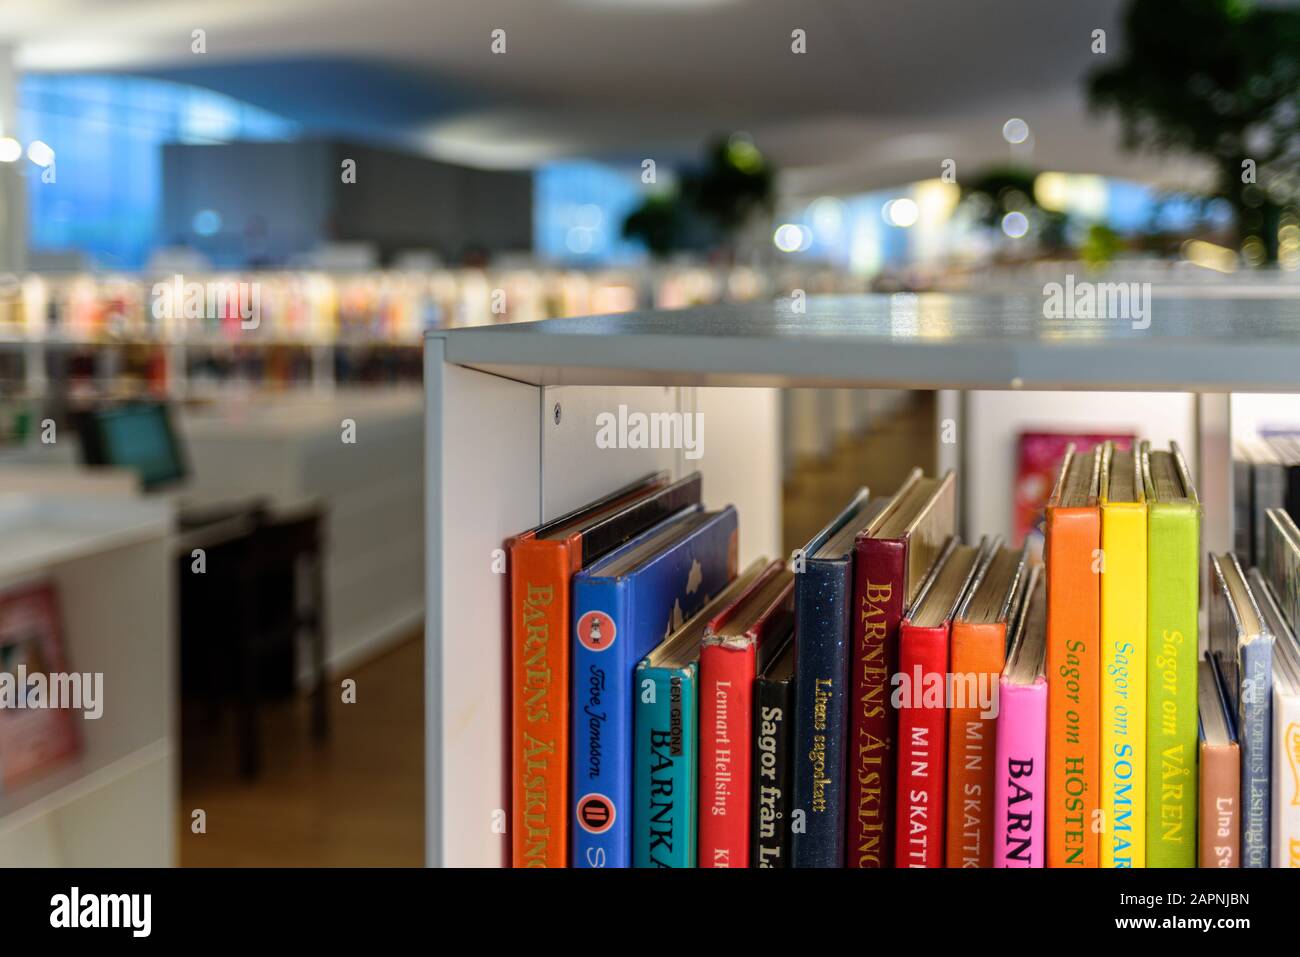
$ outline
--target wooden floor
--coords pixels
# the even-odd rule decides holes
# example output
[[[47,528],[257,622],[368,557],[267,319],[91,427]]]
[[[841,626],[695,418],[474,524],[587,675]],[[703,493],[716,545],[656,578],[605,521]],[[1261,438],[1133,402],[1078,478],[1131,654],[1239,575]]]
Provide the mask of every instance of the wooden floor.
[[[264,769],[251,783],[238,777],[232,716],[226,714],[217,727],[205,729],[189,721],[183,741],[179,855],[183,866],[418,866],[424,861],[423,779],[423,647],[420,635],[414,635],[390,651],[342,676],[356,679],[356,704],[342,704],[337,681],[332,699],[330,739],[318,745],[312,738],[306,701],[287,702],[266,708],[263,727]],[[207,833],[194,835],[189,824],[195,807],[206,810]]]
[[[336,681],[332,702],[330,739],[318,746],[311,737],[305,700],[270,706],[263,717],[264,767],[261,776],[249,783],[238,776],[231,715],[212,728],[188,721],[182,751],[182,797],[178,817],[181,863],[186,866],[420,866],[423,862],[423,650],[420,635],[413,635],[396,648],[342,676],[357,679],[357,704],[342,704]],[[892,493],[913,465],[933,469],[934,429],[932,399],[918,393],[911,405],[861,436],[846,439],[824,460],[798,463],[783,494],[785,554],[807,542],[864,484],[878,494]],[[192,810],[206,810],[207,833],[191,832]]]

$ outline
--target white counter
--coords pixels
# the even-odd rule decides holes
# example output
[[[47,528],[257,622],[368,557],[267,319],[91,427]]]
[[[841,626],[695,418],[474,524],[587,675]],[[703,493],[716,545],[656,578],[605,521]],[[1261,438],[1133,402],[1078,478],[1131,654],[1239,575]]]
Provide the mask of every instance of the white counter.
[[[337,670],[416,630],[424,613],[423,574],[423,480],[422,393],[417,389],[306,394],[231,402],[181,416],[178,425],[190,457],[193,492],[206,498],[264,496],[274,504],[317,499],[326,510],[326,615],[330,669]],[[355,444],[343,442],[344,419],[355,422]]]

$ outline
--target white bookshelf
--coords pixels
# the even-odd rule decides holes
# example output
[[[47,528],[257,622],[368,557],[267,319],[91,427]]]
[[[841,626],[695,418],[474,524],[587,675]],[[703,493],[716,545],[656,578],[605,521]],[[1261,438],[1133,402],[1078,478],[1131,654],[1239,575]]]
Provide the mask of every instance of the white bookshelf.
[[[1041,289],[1021,295],[882,295],[810,299],[803,313],[783,301],[432,332],[425,337],[426,465],[426,855],[430,865],[498,866],[506,861],[509,836],[493,825],[508,806],[506,578],[492,573],[492,553],[509,537],[666,462],[679,474],[694,466],[703,470],[705,499],[712,508],[726,503],[711,490],[747,481],[755,503],[741,510],[741,550],[749,530],[779,522],[780,458],[747,453],[743,438],[693,464],[655,450],[597,450],[591,417],[553,417],[553,407],[610,410],[673,386],[679,407],[695,407],[701,390],[716,389],[708,409],[734,395],[738,405],[748,389],[793,388],[941,389],[941,411],[964,416],[956,389],[1022,393],[1029,409],[1037,392],[1195,393],[1193,420],[1208,548],[1231,542],[1230,392],[1300,393],[1300,299],[1260,295],[1157,299],[1150,328],[1141,331],[1122,321],[1044,319]],[[769,413],[748,412],[737,419],[751,437],[779,436],[780,403],[770,403]],[[968,447],[938,449],[940,463],[970,462],[982,450]],[[959,437],[974,432],[962,422]]]
[[[87,721],[75,714],[82,749],[75,758],[0,794],[0,864],[8,866],[165,866],[175,863],[177,767],[173,571],[169,541],[173,517],[167,504],[124,498],[14,493],[0,495],[0,589],[31,581],[51,581],[55,587],[68,669],[103,674],[103,716]]]

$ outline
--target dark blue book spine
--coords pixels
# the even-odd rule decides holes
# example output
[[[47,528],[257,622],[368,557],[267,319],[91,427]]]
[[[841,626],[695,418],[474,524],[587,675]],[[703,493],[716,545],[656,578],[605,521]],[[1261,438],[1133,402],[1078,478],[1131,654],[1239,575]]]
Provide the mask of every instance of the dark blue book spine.
[[[1239,737],[1241,749],[1241,833],[1242,867],[1265,868],[1270,867],[1271,809],[1272,654],[1274,639],[1265,636],[1240,646],[1241,685],[1239,696]]]
[[[805,570],[797,576],[795,590],[795,701],[794,792],[791,863],[795,867],[843,867],[845,851],[845,825],[844,806],[851,647],[850,615],[852,602],[851,563],[847,560],[807,560]]]

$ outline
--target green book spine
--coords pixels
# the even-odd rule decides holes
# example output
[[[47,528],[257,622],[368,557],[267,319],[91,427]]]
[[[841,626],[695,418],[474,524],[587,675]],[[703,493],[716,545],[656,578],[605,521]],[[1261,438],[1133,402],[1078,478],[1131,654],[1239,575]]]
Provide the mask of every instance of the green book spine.
[[[1147,867],[1196,867],[1197,821],[1198,742],[1197,687],[1199,579],[1199,508],[1196,504],[1154,503],[1149,505],[1148,530],[1147,781]]]

